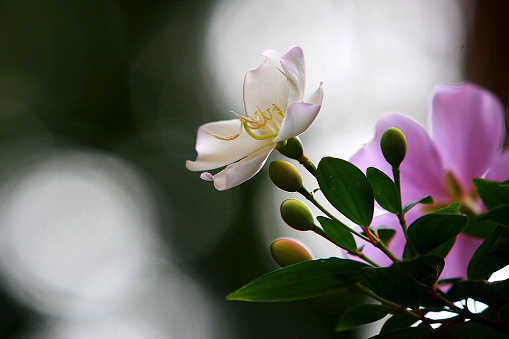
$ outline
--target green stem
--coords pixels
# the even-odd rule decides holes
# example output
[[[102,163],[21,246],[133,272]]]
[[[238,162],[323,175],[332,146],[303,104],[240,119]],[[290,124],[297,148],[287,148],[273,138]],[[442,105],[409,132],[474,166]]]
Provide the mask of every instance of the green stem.
[[[316,225],[313,226],[315,227],[311,230],[314,232],[333,243],[334,244],[339,247],[346,251],[350,254],[358,257],[362,259],[374,267],[382,267],[370,259],[361,252],[357,251],[357,250],[353,252],[346,249],[342,247],[332,240],[323,230],[323,229]]]
[[[315,178],[317,175],[317,171],[315,166],[312,162],[306,155],[302,155],[301,159],[299,161],[300,165],[301,163]]]
[[[321,211],[331,219],[337,223],[342,227],[353,234],[368,242],[370,242],[369,238],[357,232],[346,225],[340,221],[336,218],[330,213],[314,198],[312,194],[303,187],[301,187],[301,188],[298,192],[300,193]]]
[[[400,261],[388,248],[378,237],[373,244],[375,246],[381,250],[383,252],[395,263],[400,262]],[[368,232],[372,232],[368,229],[367,230]]]
[[[367,228],[365,229],[367,236],[357,232],[340,221],[336,218],[329,212],[316,200],[312,194],[303,187],[298,191],[300,193],[308,200],[312,203],[326,215],[331,219],[337,223],[342,227],[353,234],[359,237],[365,241],[371,243],[382,251],[394,262],[398,262],[400,261],[385,245],[381,240],[377,237]]]
[[[349,252],[349,253],[358,257],[370,264],[374,267],[381,267],[381,266],[373,261],[364,254],[361,252],[357,251],[355,252]]]
[[[402,228],[406,241],[409,246],[410,254],[412,256],[414,255],[415,251],[408,237],[408,229],[403,211],[403,207],[401,191],[400,170],[399,168],[394,168],[393,166],[392,170],[394,178],[394,181],[396,185],[398,193],[398,211],[396,215]]]
[[[395,303],[381,297],[374,292],[370,289],[360,283],[355,284],[355,286],[359,291],[365,294],[378,301],[382,304],[391,308],[400,313],[405,313],[410,315],[418,320],[421,320],[421,316],[412,311],[408,310],[405,306]]]

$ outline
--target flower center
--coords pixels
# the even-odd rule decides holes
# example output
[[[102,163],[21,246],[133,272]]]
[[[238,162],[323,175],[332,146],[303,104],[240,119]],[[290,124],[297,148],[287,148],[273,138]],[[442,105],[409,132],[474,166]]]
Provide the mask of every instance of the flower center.
[[[278,135],[284,117],[284,113],[278,105],[274,104],[272,105],[274,106],[263,111],[257,106],[258,110],[252,114],[248,114],[244,117],[232,111],[232,113],[241,119],[241,128],[238,134],[226,137],[221,136],[208,132],[210,134],[216,138],[221,140],[228,141],[234,140],[240,136],[243,129],[253,138],[257,140],[264,140],[274,138]]]
[[[448,202],[437,203],[428,209],[435,211],[439,209],[445,207],[451,203],[459,201],[461,204],[461,212],[470,216],[478,215],[482,213],[482,207],[478,201],[478,196],[475,189],[470,192],[464,192],[459,182],[451,172],[447,172],[446,175],[447,188],[450,199]]]
[[[254,113],[254,116],[247,114],[247,117],[241,117],[242,125],[248,134],[255,139],[260,140],[265,140],[271,138],[275,138],[278,134],[284,117],[284,113],[278,105],[273,104],[273,107],[262,111],[258,106],[258,110]]]

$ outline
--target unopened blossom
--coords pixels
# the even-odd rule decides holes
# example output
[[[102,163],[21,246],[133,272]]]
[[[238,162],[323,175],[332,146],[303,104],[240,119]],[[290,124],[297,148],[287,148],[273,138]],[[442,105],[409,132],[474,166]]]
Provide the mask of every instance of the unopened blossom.
[[[378,121],[375,139],[358,152],[350,161],[363,170],[371,166],[376,167],[391,176],[391,167],[385,160],[380,149],[380,140],[384,131],[391,127],[399,128],[406,137],[408,145],[407,155],[401,166],[401,185],[403,205],[430,195],[435,200],[434,210],[457,201],[462,203],[463,212],[472,215],[479,214],[485,210],[475,191],[472,179],[479,178],[500,181],[509,180],[509,151],[502,151],[505,132],[503,107],[500,101],[490,92],[474,84],[466,82],[461,84],[443,85],[437,87],[432,100],[431,111],[431,135],[420,125],[410,118],[397,114],[389,114]],[[441,278],[466,277],[467,266],[472,255],[481,243],[482,239],[467,235],[461,234],[446,259],[446,265]],[[386,213],[374,219],[373,226],[384,226],[397,230],[396,235],[389,248],[400,258],[406,242],[396,215]],[[416,206],[405,215],[409,224],[425,213],[433,211],[428,207]],[[383,254],[370,246],[365,246],[365,255],[382,264],[390,264]]]
[[[216,189],[225,190],[240,184],[254,176],[262,167],[270,154],[275,148],[277,143],[299,135],[306,131],[315,119],[321,108],[323,93],[321,85],[307,101],[303,101],[306,81],[304,55],[301,47],[292,47],[283,57],[275,50],[267,50],[260,54],[266,58],[262,65],[246,74],[243,88],[245,115],[234,113],[238,119],[221,121],[204,124],[198,130],[196,145],[197,157],[196,161],[186,161],[186,167],[192,171],[207,171],[227,166],[214,176],[208,172],[202,172],[201,179],[213,181]]]

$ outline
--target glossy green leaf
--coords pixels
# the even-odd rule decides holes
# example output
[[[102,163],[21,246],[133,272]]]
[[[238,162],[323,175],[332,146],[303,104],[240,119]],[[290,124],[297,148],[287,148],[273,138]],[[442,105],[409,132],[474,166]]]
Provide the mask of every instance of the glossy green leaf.
[[[479,247],[474,254],[471,259],[468,266],[467,273],[469,280],[486,280],[490,277],[492,273],[504,267],[509,264],[509,229],[499,226],[495,230]]]
[[[499,225],[501,225],[507,228],[509,228],[509,205],[501,205],[497,207],[492,209],[492,210],[481,216],[481,220],[487,220]]]
[[[432,249],[432,250],[426,253],[426,255],[433,256],[437,256],[443,258],[445,258],[453,247],[456,241],[457,237],[454,237]],[[407,243],[404,248],[402,259],[405,260],[411,260],[416,258],[420,256],[420,254],[415,252],[416,249],[410,250],[410,243]]]
[[[505,205],[509,204],[509,188],[507,185],[509,181],[506,181],[502,183],[483,179],[474,179],[474,185],[476,188],[478,194],[486,207],[490,210],[501,205]]]
[[[432,329],[428,327],[410,327],[408,328],[400,329],[393,331],[388,332],[371,337],[369,339],[414,339],[431,338],[433,333]]]
[[[383,172],[378,169],[373,167],[369,167],[366,172],[368,180],[370,183],[373,190],[375,199],[382,208],[389,212],[394,213],[398,213],[400,206],[400,202],[398,190],[393,180],[389,177]]]
[[[265,302],[274,302],[304,299],[335,292],[354,285],[362,280],[361,269],[369,266],[354,260],[335,258],[321,259],[305,262],[280,269],[263,276],[251,282],[227,296],[227,300],[235,300]]]
[[[467,323],[469,329],[467,338],[477,339],[478,338],[501,339],[508,339],[508,333],[502,333],[494,329],[474,321],[470,321]],[[498,320],[492,308],[489,307],[479,314],[483,317],[496,321]],[[500,311],[499,316],[502,315]],[[503,317],[500,318],[503,319]]]
[[[380,331],[380,335],[381,334],[409,327],[420,320],[409,314],[405,313],[397,313],[392,316],[385,322]]]
[[[377,321],[385,317],[389,313],[389,309],[385,306],[381,305],[369,304],[371,305],[362,305],[351,309],[345,312],[342,316],[339,323],[334,330],[338,332],[350,330],[362,325],[363,325]]]
[[[436,214],[460,214],[461,212],[461,202],[455,202],[447,206],[443,207],[439,209],[434,212]]]
[[[394,238],[396,231],[392,229],[380,228],[379,228],[375,230],[377,231],[378,236],[383,243],[384,245],[388,247],[393,238]]]
[[[317,169],[317,179],[321,190],[324,195],[335,208],[346,217],[358,225],[368,227],[372,221],[374,210],[374,195],[370,184],[363,172],[354,165],[345,160],[329,157],[325,157],[320,162]]]
[[[447,298],[452,301],[457,301],[469,298],[479,301],[497,310],[509,302],[509,280],[488,283],[485,281],[464,281],[452,287],[447,294]]]
[[[446,242],[460,234],[466,227],[468,223],[468,218],[466,215],[458,214],[453,214],[432,213],[423,216],[413,222],[408,229],[408,238],[417,252],[421,254],[426,254],[438,246]]]
[[[427,196],[421,199],[410,203],[404,206],[403,211],[405,213],[407,212],[416,205],[419,204],[433,205],[434,203],[434,202],[431,196]]]
[[[502,322],[509,325],[509,303],[507,303],[498,310],[498,313],[500,318]]]
[[[335,244],[344,249],[350,252],[353,252],[357,250],[357,246],[354,238],[351,232],[350,232],[340,225],[335,221],[325,217],[320,216],[316,218],[320,223],[323,229],[326,234]]]
[[[450,278],[446,279],[440,279],[437,283],[438,286],[450,285],[454,285],[459,283],[464,280],[462,279],[464,278]]]
[[[480,337],[473,337],[469,336],[469,324],[465,322],[457,324],[453,326],[445,326],[441,329],[436,331],[431,338],[436,339],[477,339]]]
[[[479,216],[469,216],[469,222],[467,226],[461,233],[474,236],[480,238],[485,239],[494,231],[497,226],[497,223],[488,219],[482,219],[483,215]]]
[[[422,305],[430,305],[435,306],[437,303],[427,291],[435,283],[442,271],[444,266],[444,261],[442,258],[433,256],[424,256],[411,261],[404,261],[396,263],[389,267],[377,268],[365,268],[361,271],[375,293],[384,298],[412,308],[418,307]]]

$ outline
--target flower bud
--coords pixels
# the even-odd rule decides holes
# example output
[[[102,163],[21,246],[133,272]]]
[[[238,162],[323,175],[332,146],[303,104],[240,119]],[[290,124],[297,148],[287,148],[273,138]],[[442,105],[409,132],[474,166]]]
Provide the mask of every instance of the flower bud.
[[[315,225],[314,222],[314,217],[312,213],[306,205],[302,202],[298,200],[294,199],[287,199],[281,204],[280,208],[280,212],[283,220],[291,227],[297,230],[302,231],[308,231],[313,229]]]
[[[280,153],[287,157],[295,160],[300,161],[304,153],[303,146],[299,138],[298,137],[294,137],[287,140],[285,145],[277,149]]]
[[[275,261],[280,267],[284,267],[303,262],[307,261],[312,260],[312,256],[304,244],[294,239],[286,238],[282,238],[274,241],[270,246],[270,252],[272,256]]]
[[[269,175],[273,183],[279,188],[286,191],[291,192],[295,192],[302,188],[302,178],[298,170],[291,164],[287,162],[279,160],[276,160],[271,163],[269,167]]]
[[[387,162],[392,165],[393,168],[399,168],[401,164],[405,157],[407,148],[407,142],[405,137],[403,133],[398,129],[394,127],[391,127],[384,132],[381,139],[381,146],[382,152]]]

